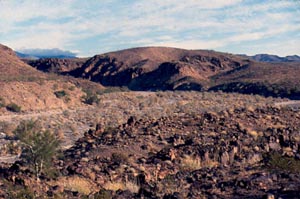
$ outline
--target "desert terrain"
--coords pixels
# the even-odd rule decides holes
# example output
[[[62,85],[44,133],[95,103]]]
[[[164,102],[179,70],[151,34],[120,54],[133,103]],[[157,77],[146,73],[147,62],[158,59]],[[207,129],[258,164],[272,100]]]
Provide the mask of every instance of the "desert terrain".
[[[299,198],[300,188],[300,83],[300,61],[265,62],[261,59],[206,50],[187,50],[174,48],[156,47],[136,48],[96,55],[92,57],[82,58],[63,58],[21,59],[8,47],[0,44],[0,198],[7,198],[153,198],[176,199],[191,198]],[[49,132],[54,140],[58,140],[57,152],[51,158],[51,164],[46,165],[37,173],[32,163],[27,158],[22,139],[19,135],[22,125],[34,120],[36,132]]]

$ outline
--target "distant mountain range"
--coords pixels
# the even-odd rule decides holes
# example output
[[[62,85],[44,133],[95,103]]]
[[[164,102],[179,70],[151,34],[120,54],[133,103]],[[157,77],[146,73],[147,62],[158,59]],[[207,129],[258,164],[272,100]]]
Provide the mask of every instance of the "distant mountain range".
[[[281,57],[276,55],[262,54],[258,54],[253,56],[242,55],[240,55],[256,61],[263,62],[278,62],[276,63],[285,62],[300,62],[300,56],[296,55],[291,56]]]
[[[22,52],[17,51],[15,52],[18,57],[22,59],[30,59],[34,60],[42,58],[76,58],[76,53],[70,52],[71,51],[66,51],[59,49],[55,48],[53,49],[26,49],[22,50]]]

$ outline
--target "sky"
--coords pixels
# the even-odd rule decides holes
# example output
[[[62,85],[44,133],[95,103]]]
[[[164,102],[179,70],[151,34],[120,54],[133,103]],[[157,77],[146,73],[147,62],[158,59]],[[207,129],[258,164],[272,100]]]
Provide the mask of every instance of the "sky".
[[[56,50],[69,51],[82,57],[135,47],[150,46],[164,46],[191,49],[207,49],[224,52],[253,55],[260,53],[276,54],[282,56],[300,54],[300,0],[84,0],[0,0],[0,43],[8,46],[20,52],[27,52],[31,50]]]

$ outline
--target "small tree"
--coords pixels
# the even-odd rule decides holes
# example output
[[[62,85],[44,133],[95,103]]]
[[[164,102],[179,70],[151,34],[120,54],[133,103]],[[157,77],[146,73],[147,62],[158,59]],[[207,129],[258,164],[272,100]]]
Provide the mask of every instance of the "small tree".
[[[37,181],[38,181],[42,173],[47,169],[51,168],[52,164],[52,159],[57,155],[59,144],[60,143],[58,138],[56,138],[54,134],[47,130],[43,131],[39,126],[36,121],[29,120],[31,121],[24,121],[20,123],[14,132],[15,137],[20,141],[22,149],[21,159],[23,159],[27,164],[33,168]]]

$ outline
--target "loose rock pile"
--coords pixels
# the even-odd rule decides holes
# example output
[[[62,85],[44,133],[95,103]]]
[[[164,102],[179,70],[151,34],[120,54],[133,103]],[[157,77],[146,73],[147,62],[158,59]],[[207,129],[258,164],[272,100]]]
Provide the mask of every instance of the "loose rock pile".
[[[192,115],[188,114],[166,117],[154,120],[138,119],[134,117],[129,118],[128,122],[116,128],[108,129],[98,124],[96,130],[89,131],[75,143],[75,145],[64,153],[64,158],[55,164],[63,176],[47,185],[49,193],[57,193],[57,186],[62,187],[62,192],[70,197],[80,197],[85,195],[78,190],[69,189],[59,184],[60,178],[80,176],[91,184],[89,191],[90,197],[103,196],[110,198],[228,198],[270,198],[274,197],[291,198],[299,198],[300,188],[300,113],[292,110],[270,107],[257,109],[234,109],[217,113],[209,112]]]

